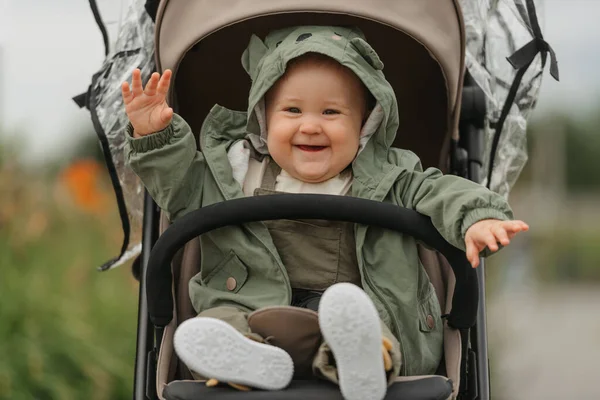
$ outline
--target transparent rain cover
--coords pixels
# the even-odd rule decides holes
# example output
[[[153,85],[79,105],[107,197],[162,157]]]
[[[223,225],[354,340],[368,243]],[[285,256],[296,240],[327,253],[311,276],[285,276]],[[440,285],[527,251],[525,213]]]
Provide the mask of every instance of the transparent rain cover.
[[[141,250],[141,241],[144,189],[139,179],[125,163],[125,141],[124,130],[128,123],[121,95],[121,82],[130,81],[134,68],[140,68],[142,72],[142,80],[146,81],[155,69],[154,52],[154,23],[144,8],[145,0],[128,1],[129,5],[121,18],[115,41],[100,70],[95,76],[92,83],[90,107],[93,115],[95,113],[107,140],[111,158],[121,187],[130,227],[129,244],[127,250],[110,268],[118,266],[138,255]],[[108,28],[112,27],[107,23]]]
[[[154,23],[144,9],[145,0],[122,0],[130,5],[119,23],[117,38],[102,67],[93,82],[91,90],[92,104],[109,145],[111,156],[121,187],[131,229],[128,249],[110,268],[121,265],[140,253],[143,210],[143,186],[135,174],[125,164],[124,146],[125,142],[124,129],[128,123],[121,97],[120,83],[130,80],[133,69],[139,67],[142,71],[142,80],[146,81],[155,68],[154,57]],[[506,58],[531,40],[532,36],[525,7],[522,0],[459,0],[463,11],[467,37],[466,65],[473,77],[486,94],[487,108],[486,141],[484,159],[484,172],[486,177],[495,123],[498,119],[516,72]],[[526,122],[535,104],[541,82],[541,63],[539,55],[524,76],[514,104],[505,122],[494,165],[491,189],[507,196],[527,160],[526,143]],[[480,183],[487,184],[486,179]]]
[[[486,95],[487,117],[485,132],[485,148],[483,160],[484,180],[480,183],[487,185],[487,180],[491,148],[496,125],[510,88],[517,72],[506,59],[533,39],[526,7],[523,0],[460,0],[465,22],[467,43],[466,56],[466,65],[470,73]],[[541,57],[538,55],[525,74],[521,83],[514,102],[504,124],[494,163],[490,188],[506,197],[518,178],[528,158],[526,130],[527,121],[537,101],[542,75]],[[540,2],[535,1],[538,16],[540,16]]]

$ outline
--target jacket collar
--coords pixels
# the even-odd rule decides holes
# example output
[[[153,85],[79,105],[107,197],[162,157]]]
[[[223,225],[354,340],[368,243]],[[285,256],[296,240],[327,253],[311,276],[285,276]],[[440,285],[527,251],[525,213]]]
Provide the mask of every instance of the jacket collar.
[[[200,146],[207,164],[226,201],[227,200],[244,197],[242,189],[233,177],[233,171],[227,156],[227,152],[232,144],[237,141],[245,138],[246,134],[246,112],[235,111],[226,108],[219,105],[215,105],[208,114],[202,126],[200,134]]]

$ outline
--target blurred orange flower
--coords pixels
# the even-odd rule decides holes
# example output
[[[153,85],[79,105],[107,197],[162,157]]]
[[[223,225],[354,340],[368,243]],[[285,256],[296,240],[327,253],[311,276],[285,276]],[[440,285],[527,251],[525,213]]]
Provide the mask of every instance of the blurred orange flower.
[[[83,211],[96,214],[106,212],[108,203],[108,194],[105,187],[103,187],[103,168],[97,161],[90,159],[84,159],[73,162],[61,172],[60,180],[68,191],[75,204]]]

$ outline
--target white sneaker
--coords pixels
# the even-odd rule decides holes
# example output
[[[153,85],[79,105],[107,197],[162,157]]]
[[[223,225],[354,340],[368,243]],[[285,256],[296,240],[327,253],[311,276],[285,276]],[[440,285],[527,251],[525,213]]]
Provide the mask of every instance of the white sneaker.
[[[205,317],[197,317],[185,321],[179,326],[174,335],[174,348],[180,359],[192,370],[205,377],[267,390],[279,390],[288,386],[292,378],[294,370],[293,361],[288,353],[277,347],[257,342],[244,336],[229,324],[217,319]]]
[[[318,314],[321,331],[334,356],[337,365],[339,384],[342,395],[347,400],[380,400],[384,398],[387,390],[387,381],[382,354],[382,336],[380,322],[376,308],[366,293],[357,286],[347,283],[340,283],[332,286],[325,291],[321,299]]]

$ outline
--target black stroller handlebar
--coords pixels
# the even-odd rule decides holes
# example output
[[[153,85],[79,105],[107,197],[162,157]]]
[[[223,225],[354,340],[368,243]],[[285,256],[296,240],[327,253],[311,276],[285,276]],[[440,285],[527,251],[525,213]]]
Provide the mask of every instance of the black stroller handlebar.
[[[447,318],[448,324],[455,329],[466,329],[472,327],[476,320],[478,301],[478,285],[476,272],[466,258],[465,253],[448,243],[434,227],[429,218],[412,210],[386,203],[346,196],[303,194],[279,194],[275,195],[248,197],[217,203],[192,212],[177,220],[160,236],[152,249],[147,267],[146,278],[147,299],[150,319],[156,327],[165,327],[173,318],[173,304],[171,262],[177,251],[192,239],[212,230],[227,226],[260,221],[280,219],[324,219],[351,222],[385,228],[409,235],[435,249],[445,256],[454,271],[456,282],[452,304],[452,310]]]

